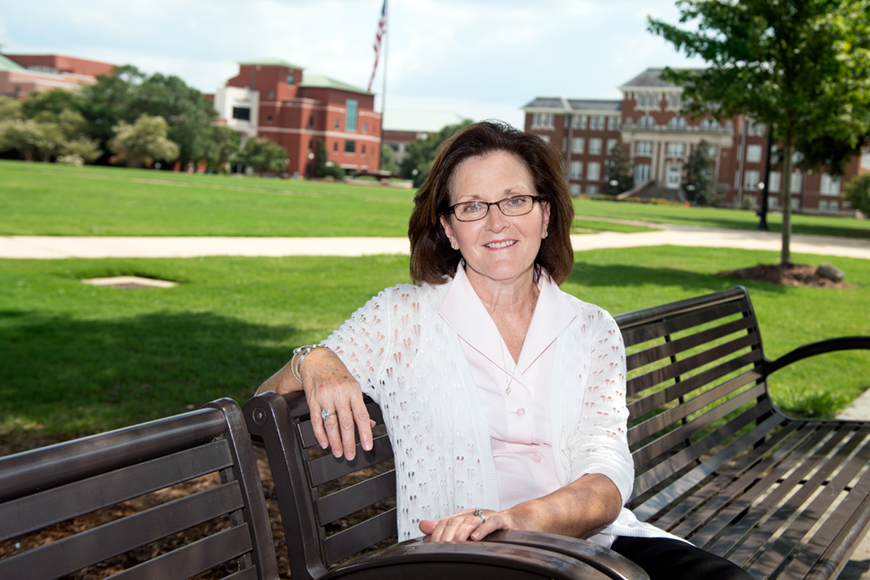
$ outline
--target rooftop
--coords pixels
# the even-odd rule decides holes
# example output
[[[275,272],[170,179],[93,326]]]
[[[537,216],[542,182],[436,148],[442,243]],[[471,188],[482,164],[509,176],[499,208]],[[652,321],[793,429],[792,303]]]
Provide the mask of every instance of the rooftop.
[[[300,87],[313,88],[326,88],[342,90],[370,95],[374,94],[366,90],[337,80],[327,76],[322,75],[306,74],[303,78],[299,85]]]
[[[25,68],[6,57],[0,54],[0,70],[13,70],[17,71],[26,70]]]
[[[305,68],[278,58],[265,57],[263,58],[255,59],[237,63],[240,65],[247,65],[252,66],[256,65],[265,66],[279,66],[301,70]]]
[[[536,97],[535,99],[524,106],[523,109],[556,109],[562,111],[574,111],[619,112],[621,109],[622,100],[580,99],[570,99],[562,97]]]

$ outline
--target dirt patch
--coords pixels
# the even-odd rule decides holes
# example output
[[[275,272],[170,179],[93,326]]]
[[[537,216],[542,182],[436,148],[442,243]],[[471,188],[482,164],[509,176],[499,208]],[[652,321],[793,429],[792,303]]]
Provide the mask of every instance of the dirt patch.
[[[788,266],[784,266],[780,264],[763,264],[754,267],[721,272],[717,275],[735,277],[739,279],[768,282],[786,286],[818,287],[829,288],[849,288],[853,286],[845,281],[836,282],[817,274],[818,268],[814,266],[795,264]]]

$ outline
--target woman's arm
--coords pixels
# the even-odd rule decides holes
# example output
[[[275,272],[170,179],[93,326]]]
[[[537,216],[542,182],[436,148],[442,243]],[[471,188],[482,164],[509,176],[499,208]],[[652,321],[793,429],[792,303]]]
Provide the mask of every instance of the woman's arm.
[[[315,348],[305,355],[301,365],[302,384],[294,377],[292,369],[301,354],[297,354],[283,367],[259,387],[257,394],[268,391],[274,391],[280,394],[304,390],[310,410],[314,434],[322,448],[330,447],[335,457],[345,456],[349,461],[355,457],[355,447],[354,424],[360,433],[360,442],[364,450],[372,450],[372,422],[365,406],[359,382],[352,376],[345,365],[333,351],[327,348]],[[321,415],[323,408],[330,411],[329,417],[324,421]]]
[[[483,517],[474,515],[474,510],[465,510],[437,522],[425,520],[420,523],[420,529],[432,541],[439,542],[473,540],[481,540],[497,530],[520,530],[546,532],[581,538],[613,522],[618,515],[622,506],[622,499],[616,486],[608,477],[598,474],[588,474],[544,497],[522,503],[501,512],[484,510]]]

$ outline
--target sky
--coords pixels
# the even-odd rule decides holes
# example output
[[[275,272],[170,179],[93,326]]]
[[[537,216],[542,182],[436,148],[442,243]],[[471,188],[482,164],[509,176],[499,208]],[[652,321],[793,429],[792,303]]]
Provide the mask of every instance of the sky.
[[[601,99],[621,99],[620,86],[648,68],[671,66],[702,66],[646,30],[648,15],[676,24],[680,14],[671,0],[389,0],[386,46],[386,93],[383,89],[384,61],[383,56],[373,84],[378,112],[385,94],[387,109],[449,111],[474,120],[497,118],[522,128],[522,107],[538,96]],[[204,93],[212,93],[239,72],[237,62],[274,56],[303,67],[306,73],[325,75],[362,88],[367,88],[375,59],[373,45],[383,0],[112,0],[15,2],[0,0],[0,51],[12,54],[61,54],[117,64],[132,64],[146,72],[176,75]]]

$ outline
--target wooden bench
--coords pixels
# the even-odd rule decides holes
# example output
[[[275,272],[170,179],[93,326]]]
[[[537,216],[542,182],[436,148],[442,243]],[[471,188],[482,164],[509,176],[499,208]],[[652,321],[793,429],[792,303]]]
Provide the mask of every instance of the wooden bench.
[[[269,519],[251,442],[238,404],[226,398],[189,413],[6,457],[0,458],[0,548],[0,579],[48,580],[75,573],[84,578],[103,577],[118,569],[114,577],[128,579],[184,579],[209,570],[213,576],[236,580],[275,579],[278,575]],[[201,478],[196,493],[185,493],[174,500],[172,486]],[[82,526],[99,520],[103,507],[123,517],[86,529]],[[153,543],[171,538],[172,552],[157,554]],[[145,499],[162,492],[169,500],[149,506]],[[60,538],[49,543],[48,534]]]
[[[739,564],[757,578],[835,578],[870,524],[870,422],[795,420],[784,415],[771,404],[767,379],[775,370],[806,357],[843,349],[870,348],[870,337],[839,338],[805,345],[772,362],[764,357],[757,319],[745,288],[737,288],[616,316],[626,344],[629,373],[627,396],[631,418],[628,437],[636,468],[635,491],[627,504],[639,517]],[[527,573],[539,573],[538,565],[549,557],[558,569],[587,578],[637,579],[646,577],[636,566],[614,553],[582,541],[550,535],[511,532],[494,534],[478,545],[435,546],[417,540],[395,545],[346,562],[350,556],[390,542],[396,533],[391,446],[382,431],[370,453],[359,448],[352,462],[322,453],[314,438],[303,396],[264,393],[244,405],[249,431],[265,445],[281,510],[293,579],[330,577],[369,573],[378,578],[411,576],[415,563],[426,562],[443,577],[458,573],[457,561],[476,562],[482,551],[492,558],[490,571],[525,558]],[[382,424],[378,407],[369,402],[370,414]],[[570,571],[566,558],[580,565]]]

